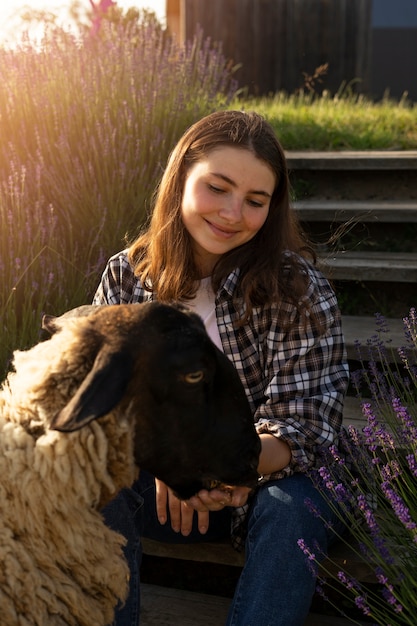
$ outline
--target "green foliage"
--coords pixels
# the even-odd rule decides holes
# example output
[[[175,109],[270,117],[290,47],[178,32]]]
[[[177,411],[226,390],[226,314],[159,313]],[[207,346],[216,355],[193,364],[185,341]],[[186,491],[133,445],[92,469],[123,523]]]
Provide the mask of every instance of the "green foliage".
[[[42,312],[58,314],[74,306],[91,301],[106,259],[124,245],[125,237],[133,238],[146,218],[154,190],[170,151],[184,130],[197,119],[227,104],[233,92],[233,81],[222,54],[199,35],[184,49],[168,39],[160,24],[146,13],[125,19],[104,20],[96,37],[85,29],[79,37],[52,26],[39,47],[24,39],[16,50],[0,49],[0,127],[2,140],[0,144],[0,268],[2,275],[0,311],[3,322],[1,331],[0,376],[5,373],[12,349],[29,347],[37,340]]]
[[[348,433],[341,437],[339,449],[331,448],[325,463],[317,472],[316,479],[320,487],[326,486],[325,494],[327,501],[351,532],[340,538],[346,545],[357,546],[358,555],[364,557],[374,572],[375,583],[368,587],[351,576],[348,566],[326,572],[329,586],[342,584],[345,596],[349,598],[376,624],[398,626],[415,624],[415,595],[417,586],[417,500],[415,495],[417,472],[417,312],[412,308],[408,317],[404,318],[404,348],[399,350],[399,363],[392,365],[390,357],[390,334],[388,324],[382,316],[376,316],[376,333],[363,345],[358,345],[358,353],[362,368],[352,373],[352,381],[362,402],[362,410],[367,425],[360,431],[349,425]],[[299,545],[311,563],[321,557],[317,552],[312,556],[313,547],[300,541]]]
[[[115,6],[105,15],[95,36],[91,28],[91,16],[79,1],[72,1],[71,14],[78,28],[78,35],[60,29],[53,15],[32,11],[25,19],[47,23],[46,35],[38,46],[23,36],[17,49],[0,49],[0,246],[0,269],[3,281],[0,296],[0,313],[3,321],[0,336],[0,379],[6,371],[13,349],[30,347],[38,338],[42,312],[55,314],[91,300],[106,259],[136,235],[151,208],[153,193],[172,147],[190,123],[212,111],[224,107],[257,109],[271,122],[286,149],[413,148],[417,146],[417,108],[405,100],[395,104],[387,99],[376,105],[343,89],[335,96],[314,94],[314,86],[323,72],[310,76],[306,88],[292,95],[280,94],[265,99],[238,99],[229,67],[220,50],[202,39],[201,33],[184,48],[173,43],[152,12],[130,9],[125,13]]]
[[[285,150],[397,150],[417,148],[417,105],[410,102],[405,98],[398,102],[387,98],[375,103],[361,95],[353,95],[346,89],[341,89],[339,93],[333,96],[326,91],[320,96],[314,93],[297,92],[291,95],[280,93],[270,97],[254,98],[232,102],[231,107],[242,106],[246,109],[255,109],[266,117],[273,126]]]

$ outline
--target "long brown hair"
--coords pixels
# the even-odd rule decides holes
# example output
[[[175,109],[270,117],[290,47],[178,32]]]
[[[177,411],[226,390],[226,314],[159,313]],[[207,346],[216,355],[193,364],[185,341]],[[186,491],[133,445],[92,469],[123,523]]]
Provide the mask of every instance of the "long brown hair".
[[[134,241],[129,250],[129,261],[147,289],[152,290],[160,301],[186,300],[194,297],[200,277],[195,263],[190,236],[183,223],[181,215],[182,198],[187,172],[192,165],[220,146],[231,146],[249,150],[259,159],[265,162],[275,174],[276,181],[266,221],[257,234],[248,242],[226,253],[217,261],[212,278],[213,286],[216,291],[222,282],[234,269],[240,268],[238,295],[244,299],[245,311],[241,323],[250,319],[253,307],[286,299],[292,301],[297,308],[306,288],[305,270],[301,271],[299,256],[283,254],[288,251],[315,261],[314,251],[304,235],[289,200],[289,178],[284,152],[271,125],[256,112],[229,111],[216,112],[203,118],[188,129],[172,151],[158,189],[151,218],[145,231]]]

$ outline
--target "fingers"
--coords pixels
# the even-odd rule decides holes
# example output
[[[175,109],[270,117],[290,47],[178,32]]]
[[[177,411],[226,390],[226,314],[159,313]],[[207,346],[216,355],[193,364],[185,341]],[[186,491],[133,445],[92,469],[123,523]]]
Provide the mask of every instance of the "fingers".
[[[181,502],[166,485],[166,484],[156,478],[155,481],[156,496],[155,494],[157,517],[159,522],[163,525],[167,522],[168,516],[168,510],[172,529],[176,532],[181,531]]]
[[[171,492],[173,491],[168,490],[168,504],[171,523],[172,528],[176,533],[180,532],[182,524],[182,504],[180,500]]]
[[[180,501],[166,485],[161,481],[155,478],[156,496],[156,508],[158,520],[161,524],[166,524],[168,516],[167,511],[169,511],[172,529],[176,532],[181,532],[182,535],[187,536],[192,532],[193,520],[195,513],[195,509],[191,506],[189,502]],[[200,534],[206,534],[209,524],[209,510],[205,507],[197,513],[198,519],[198,527]]]
[[[196,512],[192,506],[187,502],[181,502],[181,528],[180,528],[182,536],[187,536],[191,533],[193,524],[193,520]],[[207,532],[209,525],[209,511],[197,511],[197,517],[198,529],[201,534],[205,534]]]
[[[158,479],[155,479],[156,497],[156,510],[159,523],[163,525],[166,523],[167,519],[168,489],[167,486],[163,482]]]
[[[184,536],[188,536],[191,532],[193,527],[193,522],[196,512],[193,507],[188,504],[188,502],[181,501],[179,510],[180,514],[179,520],[175,527],[172,525],[173,529],[180,533]],[[201,534],[205,534],[207,532],[209,525],[209,511],[197,511],[197,517],[198,529]]]
[[[244,487],[230,487],[227,491],[219,489],[208,490],[202,490],[188,501],[197,511],[215,511],[220,510],[226,506],[237,507],[242,506],[246,503],[251,490],[250,488]]]
[[[165,524],[168,518],[168,510],[172,528],[176,533],[181,532],[182,535],[187,536],[191,533],[192,529],[195,512],[197,512],[198,529],[201,534],[205,534],[209,526],[209,512],[222,510],[225,506],[235,507],[244,506],[252,489],[245,487],[231,487],[226,490],[219,489],[207,490],[202,490],[187,501],[180,501],[174,494],[162,481],[155,479],[156,493],[156,507],[158,520],[161,524]]]
[[[207,531],[209,526],[209,511],[205,511],[203,512],[197,512],[198,520],[198,528],[200,533],[204,535]]]
[[[236,487],[232,493],[231,505],[229,505],[233,507],[237,507],[244,506],[247,502],[248,498],[252,490],[251,488],[245,487]]]
[[[231,502],[231,494],[217,489],[215,489],[210,491],[202,490],[188,501],[193,508],[199,512],[210,511],[217,511],[222,509],[226,506],[229,506]]]

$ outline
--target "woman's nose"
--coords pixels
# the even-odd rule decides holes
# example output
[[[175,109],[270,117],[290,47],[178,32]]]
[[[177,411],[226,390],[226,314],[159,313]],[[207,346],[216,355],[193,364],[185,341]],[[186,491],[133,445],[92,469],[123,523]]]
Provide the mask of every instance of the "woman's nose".
[[[242,215],[243,202],[241,198],[230,196],[222,205],[222,207],[219,212],[219,215],[230,222],[240,222]]]

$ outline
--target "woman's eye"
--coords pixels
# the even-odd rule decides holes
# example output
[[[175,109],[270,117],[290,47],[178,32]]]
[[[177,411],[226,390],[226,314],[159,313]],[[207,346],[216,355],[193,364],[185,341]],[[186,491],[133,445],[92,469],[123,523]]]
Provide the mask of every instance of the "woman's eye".
[[[211,184],[208,184],[209,189],[215,193],[223,193],[224,190],[223,189]]]
[[[264,203],[254,200],[250,199],[249,198],[248,203],[253,207],[258,208],[262,208],[264,205]]]

